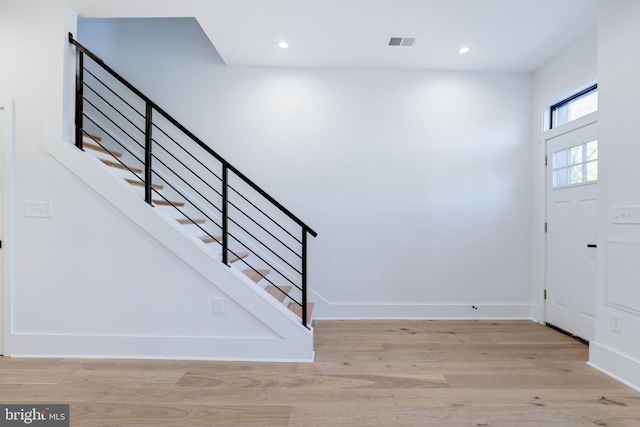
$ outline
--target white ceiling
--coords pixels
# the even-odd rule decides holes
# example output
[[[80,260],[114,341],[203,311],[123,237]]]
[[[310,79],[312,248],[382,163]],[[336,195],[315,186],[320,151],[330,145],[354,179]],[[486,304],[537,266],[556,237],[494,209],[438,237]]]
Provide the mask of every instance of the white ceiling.
[[[582,34],[596,25],[597,0],[161,0],[110,0],[69,0],[82,16],[195,16],[227,65],[236,66],[433,69],[520,72],[532,72]],[[387,47],[388,36],[417,36],[417,43],[412,47]],[[457,50],[463,46],[471,47],[471,53],[462,56]],[[290,47],[285,50],[276,45],[286,39]]]
[[[384,68],[470,70],[521,72],[533,71],[589,29],[596,25],[597,0],[270,0],[230,0],[216,3],[214,14],[197,18],[227,65],[297,67]],[[387,47],[388,37],[393,35],[417,36],[417,43],[412,47]],[[465,55],[458,54],[458,48],[469,45],[471,52]],[[284,38],[291,46],[285,50],[276,46]]]

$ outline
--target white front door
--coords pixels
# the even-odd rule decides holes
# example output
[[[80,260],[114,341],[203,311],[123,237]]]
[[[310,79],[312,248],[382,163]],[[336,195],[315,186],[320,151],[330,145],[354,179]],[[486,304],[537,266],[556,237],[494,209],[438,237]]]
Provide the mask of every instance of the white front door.
[[[547,163],[546,177],[547,233],[546,322],[588,341],[593,340],[595,327],[597,243],[597,174],[598,160],[597,121],[584,126],[546,139]]]

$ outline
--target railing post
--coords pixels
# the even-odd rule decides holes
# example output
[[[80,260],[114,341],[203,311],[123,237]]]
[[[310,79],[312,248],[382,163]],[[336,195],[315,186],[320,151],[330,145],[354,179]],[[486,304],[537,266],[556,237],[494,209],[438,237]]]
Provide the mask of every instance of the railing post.
[[[151,102],[146,102],[145,129],[145,163],[144,168],[145,198],[145,202],[152,205],[152,116],[153,108]]]
[[[81,50],[76,50],[76,87],[75,110],[75,146],[83,151],[83,96],[84,54]]]
[[[226,265],[228,265],[228,166],[226,162],[223,162],[222,167],[222,262]]]
[[[307,326],[307,230],[303,226],[302,231],[302,249],[301,260],[302,264],[301,268],[302,292],[302,322],[304,326]]]

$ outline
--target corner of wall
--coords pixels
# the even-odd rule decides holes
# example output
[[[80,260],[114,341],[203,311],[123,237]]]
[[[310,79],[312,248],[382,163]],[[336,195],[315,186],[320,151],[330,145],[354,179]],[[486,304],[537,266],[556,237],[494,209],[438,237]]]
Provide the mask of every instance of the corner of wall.
[[[77,37],[77,30],[78,14],[69,6],[65,6],[64,15],[64,28],[63,79],[62,85],[63,95],[62,121],[64,124],[62,131],[62,137],[66,140],[72,140],[73,136],[72,128],[73,129],[75,106],[75,80],[76,58],[75,50],[68,41],[68,34],[70,33]]]

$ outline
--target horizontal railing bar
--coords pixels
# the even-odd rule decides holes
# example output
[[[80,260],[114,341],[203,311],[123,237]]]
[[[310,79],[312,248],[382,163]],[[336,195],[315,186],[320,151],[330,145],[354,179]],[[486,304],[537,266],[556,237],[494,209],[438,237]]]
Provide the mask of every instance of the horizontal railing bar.
[[[171,204],[171,206],[183,215],[188,219],[195,225],[211,237],[215,237],[211,235],[203,228],[188,216],[185,212],[181,210],[176,206],[171,203],[169,199],[162,195],[159,191],[154,188],[151,189],[163,199]],[[196,205],[186,198],[185,201],[188,202],[197,210],[214,224],[218,228],[222,227],[213,219],[209,217],[206,213],[196,206]],[[165,181],[165,183],[171,187],[183,197],[184,197],[181,193]],[[154,174],[162,179],[154,170],[153,172]]]
[[[302,290],[302,287],[290,279],[284,274],[270,263],[262,257],[255,252],[250,249],[246,249],[251,252],[251,254],[255,256],[263,262],[274,271],[277,273],[287,281],[297,288],[298,290]],[[234,239],[240,243],[240,241],[236,238],[232,236]]]
[[[219,208],[206,197],[203,195],[190,184],[168,166],[160,159],[154,155],[152,156],[178,178],[184,182],[184,183],[212,206],[222,213],[222,210]],[[185,196],[181,194],[179,190],[178,190],[172,185],[167,182],[167,183],[173,190],[177,192],[186,199],[189,199]],[[163,176],[158,173],[154,171],[155,174],[164,180]]]
[[[212,190],[220,196],[222,196],[222,195],[219,191],[214,188],[205,180],[193,171],[179,159],[176,157],[161,144],[156,140],[154,139],[152,140],[161,148],[174,159],[178,162],[186,169],[190,172]],[[173,170],[172,171],[173,173],[177,175]],[[169,167],[165,165],[168,169]],[[185,180],[181,178],[183,181]]]
[[[204,211],[197,206],[192,202],[171,184],[155,171],[152,171],[155,175],[162,179],[164,183],[170,187],[189,202],[192,206],[213,223],[216,227],[220,228],[221,226]],[[194,221],[185,213],[179,209],[154,188],[153,191],[166,201],[170,203],[172,207],[180,212],[195,225],[199,228],[206,234],[216,240],[216,238]],[[134,172],[116,156],[110,153],[109,154],[143,183],[144,181],[139,175]],[[129,149],[112,136],[110,136],[115,142],[137,159],[140,160]],[[87,118],[99,128],[106,133],[109,134],[109,133],[84,112],[83,116]],[[87,133],[92,140],[96,142],[99,146],[108,151],[110,150],[90,135]],[[220,209],[203,196],[202,197],[215,208],[219,210]]]
[[[170,115],[167,113],[154,102],[102,61],[100,58],[74,39],[72,33],[69,33],[69,42],[73,44],[78,49],[91,58],[121,83],[153,107],[156,111],[167,119],[171,123],[211,155],[226,165],[231,172],[232,172],[280,210],[291,219],[303,228],[303,229],[314,237],[316,237],[317,233],[277,201],[265,191],[223,158]]]
[[[297,252],[279,239],[263,226],[242,210],[235,205],[234,203],[230,202],[229,203],[230,205],[234,207],[237,211],[241,213],[246,217],[276,240],[281,244],[288,249],[293,253],[297,255]]]
[[[142,164],[145,164],[140,158],[130,150],[121,142],[99,124],[95,121],[87,114],[83,111],[82,115],[92,122],[96,126],[101,130],[120,146],[120,147],[126,151],[138,161]],[[104,115],[99,109],[97,110]],[[108,119],[108,116],[104,116]]]
[[[278,286],[276,284],[271,281],[268,277],[260,273],[256,268],[251,265],[243,258],[239,260],[259,275],[270,284],[274,286]],[[292,301],[299,305],[302,305],[296,299],[288,295],[287,295]],[[294,284],[294,285],[297,289],[301,290],[298,286]],[[230,236],[237,240],[235,237],[230,234]]]
[[[190,204],[207,218],[215,224],[219,225],[211,218],[201,209],[186,196],[179,190],[177,189],[161,175],[156,172],[158,171],[153,170],[153,174],[160,178],[163,182],[177,193],[181,197]],[[216,209],[220,211],[220,209],[203,196],[204,199]]]
[[[121,127],[116,123],[105,113],[99,108],[89,100],[85,98],[82,98],[92,106],[110,122],[119,129],[141,148],[144,148],[137,140]],[[142,163],[144,164],[144,162],[140,159],[138,158],[128,150],[130,154],[134,155],[134,157]],[[101,128],[103,131],[107,132],[108,135],[112,135],[109,133],[105,130]],[[86,117],[86,115],[83,111],[83,115],[85,115]],[[126,149],[124,146],[122,147]]]
[[[204,211],[191,201],[170,183],[166,181],[163,177],[154,170],[153,173],[165,182],[165,184],[171,188],[193,206],[197,210],[216,226],[219,228],[222,227]],[[104,132],[120,146],[136,159],[142,163],[142,160],[140,159],[123,144],[115,138],[101,126],[85,113],[82,114]],[[217,206],[192,187],[185,180],[185,184],[189,186],[213,207],[219,211],[222,212]],[[119,159],[111,154],[118,162],[124,166],[139,179],[144,182],[139,176],[132,171]],[[117,126],[112,120],[97,107],[89,101],[87,100],[92,106],[109,120]],[[156,158],[156,159],[179,178],[183,179],[178,175],[161,160]],[[195,225],[208,235],[213,238],[206,230],[196,223]],[[168,202],[171,202],[166,199],[158,191],[154,189],[155,192]],[[188,218],[186,214],[176,207],[172,205],[177,210],[178,210]],[[108,151],[102,144],[98,144],[103,148]],[[131,138],[125,131],[121,129],[126,134]]]
[[[126,100],[107,85],[87,68],[85,66],[84,70],[97,80],[103,86],[109,91],[123,102],[142,118],[144,119],[144,115],[140,112]],[[87,85],[86,81],[83,80],[83,84]]]
[[[132,173],[134,176],[139,177],[138,174],[131,170],[128,165],[127,165],[121,161],[118,157],[113,155],[114,154],[109,153],[109,154],[128,171]],[[92,137],[90,138],[94,141],[104,149],[108,151],[103,145],[94,138]],[[83,116],[87,118],[93,122],[93,120],[85,114],[83,112]],[[97,123],[93,123],[97,125],[96,126],[100,127]]]
[[[279,223],[272,218],[261,209],[258,207],[251,201],[237,190],[229,184],[229,188],[233,190],[234,192],[267,218],[290,236],[299,243],[303,243],[301,241],[285,228]]]
[[[169,135],[161,128],[156,124],[154,122],[153,126],[161,132],[168,138],[172,141],[186,153],[199,163],[200,165],[206,169],[219,180],[222,181],[222,178],[220,177],[207,166],[203,163],[196,157],[190,152],[187,150],[179,143],[172,137]]]
[[[279,209],[286,215],[304,229],[315,238],[318,234],[313,230],[267,193],[263,190],[247,177],[234,167],[230,164],[228,169],[234,173],[241,179],[257,192]]]
[[[196,226],[201,230],[208,236],[212,238],[217,242],[220,243],[211,233],[199,225],[197,222],[184,212],[172,205],[172,207],[181,213],[184,217],[190,221],[191,221],[191,225],[195,225]],[[218,228],[221,226],[217,224],[216,221],[210,218],[203,212],[201,210],[194,206],[197,209],[202,213]],[[156,189],[153,189],[154,192],[164,198]],[[170,201],[166,199],[165,199],[168,203]]]
[[[297,268],[292,265],[264,243],[245,228],[241,225],[236,222],[236,221],[229,217],[229,220],[235,224],[247,234],[269,251],[276,256],[283,262],[287,264],[290,267],[297,273],[301,275],[302,273]],[[302,259],[302,257],[296,253],[293,254],[299,257],[298,258]]]
[[[102,96],[90,85],[84,81],[83,82],[84,86],[90,90],[101,99],[122,117],[126,120],[134,127],[139,131],[144,134],[144,131],[141,129],[118,109],[114,106]],[[82,98],[86,100],[87,100],[86,96]]]

